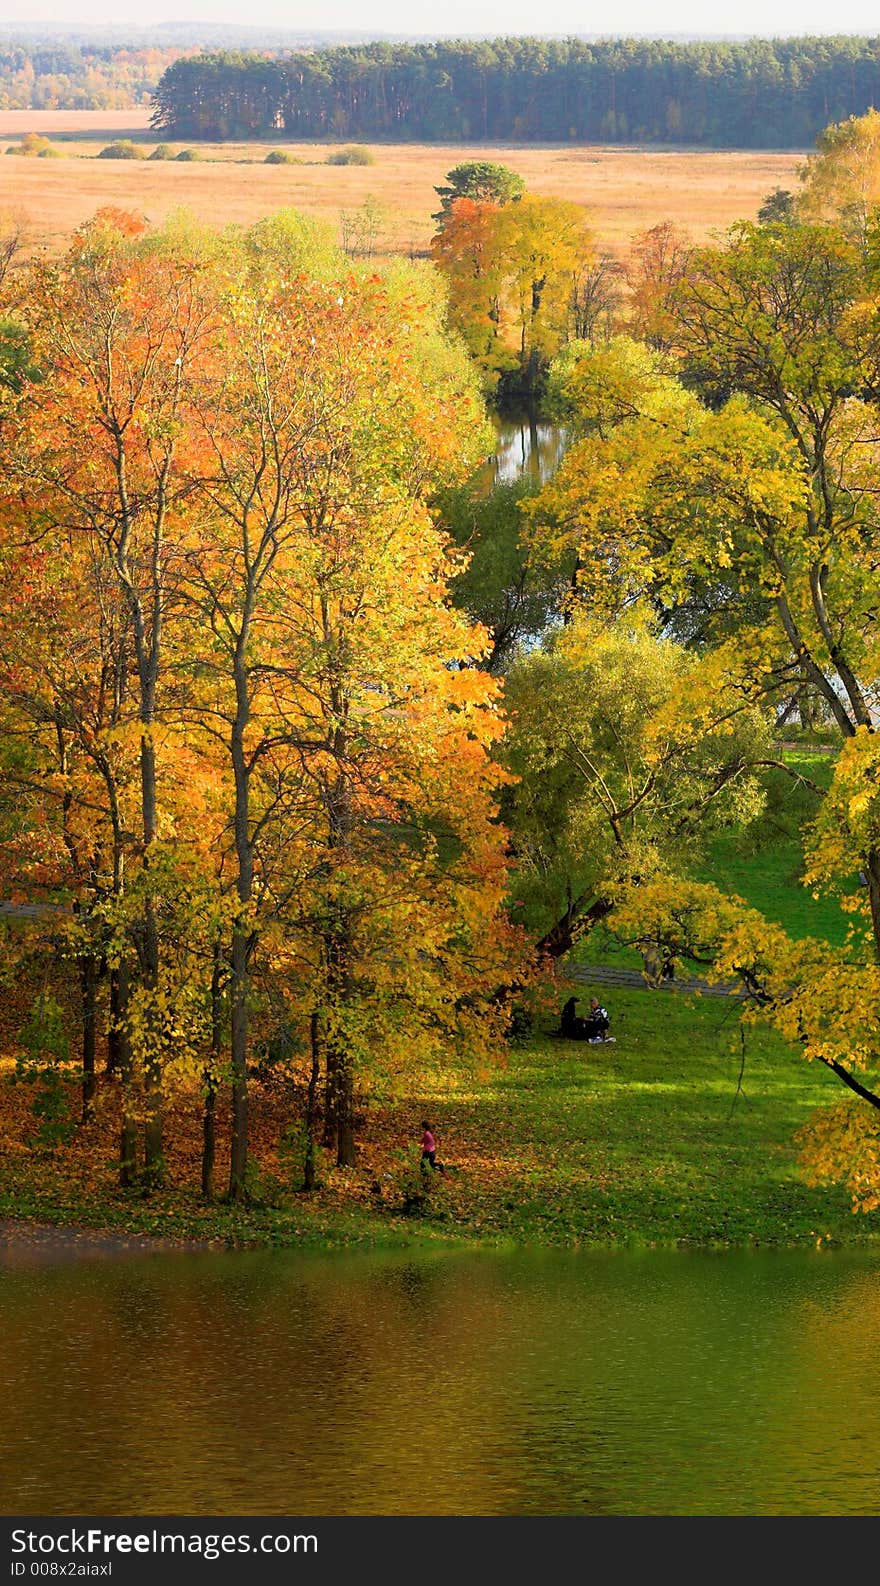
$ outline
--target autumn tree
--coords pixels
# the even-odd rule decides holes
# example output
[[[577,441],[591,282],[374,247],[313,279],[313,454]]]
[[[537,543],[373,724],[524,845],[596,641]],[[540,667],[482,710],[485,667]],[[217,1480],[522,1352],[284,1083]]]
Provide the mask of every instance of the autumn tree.
[[[768,346],[767,367],[759,374],[754,353],[744,369],[755,399],[762,380],[767,394],[763,404],[733,398],[718,413],[703,407],[672,378],[648,369],[645,379],[610,388],[606,434],[594,431],[573,446],[535,511],[544,517],[551,544],[561,539],[579,558],[579,585],[592,604],[614,605],[649,596],[667,616],[692,593],[694,577],[713,584],[717,595],[714,616],[704,627],[701,638],[757,698],[777,699],[800,677],[812,683],[844,737],[871,725],[875,593],[871,547],[876,507],[871,481],[872,423],[866,408],[848,394],[853,365],[844,373],[831,350],[823,367],[818,346],[808,364],[787,368],[781,377],[775,363],[785,357],[780,338]],[[727,346],[719,340],[701,342],[701,353],[719,377],[735,373],[738,315]],[[798,367],[806,387],[798,390]]]
[[[191,258],[143,244],[143,222],[123,212],[106,211],[81,230],[60,261],[38,260],[31,269],[19,311],[31,341],[33,363],[40,373],[17,398],[6,482],[17,497],[22,539],[63,534],[84,547],[104,578],[112,574],[129,628],[136,702],[140,803],[138,849],[141,870],[147,876],[160,850],[162,819],[156,740],[162,713],[164,636],[173,612],[189,484],[179,467],[183,395],[190,365],[204,336],[209,313],[205,290],[206,270]],[[168,1038],[168,1007],[162,988],[157,897],[148,881],[135,890],[138,917],[129,919],[128,938],[139,967],[137,993],[123,1014],[141,1058],[146,1088],[145,1169],[155,1179],[162,1170],[162,1065]]]
[[[2,793],[9,812],[4,824],[3,867],[7,891],[40,901],[73,900],[75,927],[67,930],[68,951],[78,964],[80,975],[84,1120],[91,1114],[96,1088],[97,987],[106,959],[107,931],[102,908],[122,896],[131,816],[131,792],[137,783],[136,755],[124,740],[131,636],[110,570],[94,563],[70,537],[44,533],[36,543],[6,541],[0,554],[0,706],[3,716]],[[62,921],[48,913],[49,927],[57,937]],[[133,1141],[126,1139],[122,1160],[131,1159]],[[111,1062],[116,1061],[115,1030],[111,1042]]]
[[[579,563],[571,607],[610,617],[649,603],[668,625],[699,584],[708,595],[695,647],[732,721],[746,708],[780,709],[793,686],[808,681],[841,736],[833,780],[807,835],[807,878],[816,889],[837,891],[854,917],[845,956],[815,944],[803,951],[773,935],[772,970],[754,971],[755,926],[727,899],[724,929],[701,928],[704,948],[714,933],[719,964],[738,962],[765,1015],[817,1053],[804,1008],[811,999],[828,1010],[829,1052],[837,1063],[849,1029],[854,1067],[869,1072],[878,1055],[859,1032],[863,997],[880,958],[880,875],[874,807],[876,754],[877,606],[877,439],[873,395],[880,328],[856,245],[833,227],[786,225],[735,228],[725,247],[696,252],[675,297],[676,341],[689,381],[711,398],[707,407],[675,377],[667,361],[608,348],[569,371],[568,398],[582,409],[581,434],[533,510],[538,544],[568,547]],[[672,951],[691,883],[684,874],[671,890],[663,880],[646,892],[643,877],[627,907],[636,920],[649,909]]]
[[[604,252],[585,258],[575,271],[572,282],[572,335],[574,339],[594,343],[608,340],[618,327],[625,298],[625,267],[612,255]]]
[[[231,865],[235,893],[230,957],[234,1118],[231,1194],[246,1190],[248,1017],[256,966],[282,960],[297,992],[292,1013],[325,1066],[325,1136],[344,1165],[354,1161],[354,1084],[405,1029],[408,1046],[422,1020],[422,1041],[446,1019],[475,1021],[480,959],[495,962],[503,868],[502,838],[490,822],[495,769],[488,750],[499,729],[492,685],[453,664],[485,643],[444,601],[446,549],[426,512],[426,496],[469,469],[487,443],[472,375],[441,334],[441,302],[427,278],[392,269],[379,281],[342,275],[333,287],[283,275],[226,292],[216,346],[193,398],[210,464],[201,465],[202,526],[188,556],[187,596],[201,614],[206,642],[194,650],[193,730],[222,741],[229,758]],[[471,889],[476,913],[466,926],[460,908]],[[455,718],[466,715],[471,723],[463,740]],[[439,844],[434,822],[448,832]]]
[[[431,217],[438,222],[438,232],[443,230],[457,201],[463,198],[482,203],[490,203],[498,206],[520,199],[525,190],[525,182],[517,173],[502,165],[493,162],[472,160],[461,162],[447,173],[445,182],[434,189],[441,201],[441,209]]]
[[[816,140],[816,152],[810,155],[800,171],[802,187],[797,197],[797,212],[808,221],[830,221],[838,223],[859,249],[865,249],[871,215],[880,203],[880,112],[872,108],[863,115],[854,116],[826,127]]]
[[[494,673],[504,672],[521,647],[540,640],[564,604],[572,568],[535,560],[530,554],[526,522],[521,507],[537,493],[537,483],[527,479],[497,483],[488,490],[481,475],[454,490],[441,492],[434,509],[445,530],[467,555],[462,566],[454,572],[451,585],[452,599],[490,634],[490,648],[481,661]]]
[[[501,297],[503,282],[502,262],[498,251],[495,228],[499,207],[494,202],[463,197],[452,201],[443,228],[436,233],[431,244],[432,257],[447,284],[450,322],[462,336],[471,354],[491,378],[497,379],[499,372],[510,363],[510,352],[501,334]]]
[[[653,623],[635,615],[612,626],[582,613],[539,648],[521,657],[509,672],[504,693],[513,723],[507,746],[508,763],[516,776],[504,801],[515,859],[515,894],[541,954],[557,960],[614,911],[631,887],[673,873],[700,854],[709,836],[723,827],[746,824],[759,815],[764,800],[754,763],[767,758],[767,722],[757,709],[731,717],[727,702],[718,696],[710,666],[657,632]]]
[[[515,339],[519,380],[526,394],[534,396],[544,369],[565,339],[569,329],[572,304],[572,283],[592,254],[591,230],[583,207],[570,201],[526,195],[516,204],[500,208],[494,223],[495,244],[504,282],[504,303],[511,337]]]
[[[526,194],[515,202],[503,205],[461,198],[451,203],[449,218],[432,243],[433,258],[449,284],[451,316],[475,356],[491,371],[505,373],[506,379],[530,399],[536,394],[543,371],[571,329],[577,282],[592,256],[591,235],[584,209],[573,202]]]
[[[688,233],[667,220],[633,237],[625,267],[625,276],[628,289],[627,310],[628,327],[633,335],[659,350],[667,349],[672,340],[675,321],[672,302],[676,289],[687,275],[693,246]]]
[[[688,363],[711,391],[739,390],[754,405],[755,421],[765,423],[792,448],[791,482],[799,476],[803,502],[784,526],[767,523],[762,548],[763,571],[774,590],[774,610],[792,655],[844,737],[871,723],[873,621],[870,542],[874,532],[875,496],[872,484],[873,415],[857,398],[874,388],[880,339],[880,322],[868,297],[859,251],[835,229],[801,226],[773,229],[744,227],[734,233],[727,249],[698,254],[678,301],[679,333]],[[880,911],[880,891],[873,906]]]
[[[230,1005],[233,1112],[230,1194],[247,1193],[247,1071],[253,1043],[250,1021],[272,994],[312,1051],[309,1126],[313,1139],[320,1063],[324,1063],[326,1128],[342,1164],[354,1160],[355,1091],[378,1069],[400,1071],[448,1038],[485,1052],[502,1033],[506,1016],[493,991],[521,945],[504,921],[505,837],[496,817],[503,774],[491,750],[502,729],[497,684],[471,663],[488,641],[449,600],[449,581],[462,564],[429,514],[429,499],[467,475],[490,442],[470,365],[443,330],[443,299],[433,278],[401,265],[361,278],[286,221],[257,243],[248,233],[204,239],[180,216],[158,236],[119,212],[97,216],[59,262],[37,261],[29,276],[25,322],[38,373],[7,390],[0,660],[5,669],[10,743],[34,816],[19,833],[42,854],[41,884],[83,903],[118,988],[110,1025],[122,1044],[124,1178],[134,1173],[134,1119],[144,1119],[146,1180],[160,1173],[162,1086],[202,1081],[206,1093],[203,1183],[210,1193],[214,1169],[214,1101],[223,1078],[224,1001]],[[46,617],[20,637],[15,616],[28,598]],[[19,594],[13,568],[24,553],[31,580]]]
[[[775,224],[795,221],[795,195],[789,190],[777,186],[765,198],[759,207],[756,218],[759,223],[766,224]]]

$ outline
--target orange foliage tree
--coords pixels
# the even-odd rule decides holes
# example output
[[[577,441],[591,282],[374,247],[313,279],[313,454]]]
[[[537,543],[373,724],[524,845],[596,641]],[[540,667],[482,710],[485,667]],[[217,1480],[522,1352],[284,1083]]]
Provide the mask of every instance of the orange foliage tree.
[[[412,1043],[415,1014],[446,932],[459,937],[458,956],[447,950],[431,1011],[435,1026],[442,1001],[460,1021],[463,972],[471,1010],[476,986],[464,946],[468,933],[449,899],[482,892],[480,946],[486,976],[512,946],[502,932],[494,949],[503,873],[499,835],[490,820],[499,775],[488,752],[500,726],[493,685],[458,663],[486,642],[448,604],[450,554],[427,514],[427,494],[466,473],[485,444],[477,397],[462,362],[449,357],[410,281],[405,320],[386,284],[349,278],[330,286],[281,279],[262,295],[231,290],[224,299],[222,339],[194,401],[211,465],[200,479],[206,508],[186,587],[209,643],[192,651],[205,702],[194,710],[197,730],[222,738],[228,758],[236,902],[230,954],[234,1112],[232,1190],[241,1193],[247,1124],[247,1025],[251,967],[262,940],[302,994],[299,1023],[326,1055],[325,1136],[343,1165],[354,1161],[354,1076],[358,1067],[389,1053],[392,1024]],[[456,829],[455,857],[442,862],[428,816]],[[401,1024],[402,999],[412,1015]]]
[[[444,340],[434,297],[416,278],[351,276],[341,262],[332,285],[233,241],[206,249],[180,231],[154,237],[132,218],[104,212],[80,232],[60,261],[35,263],[20,299],[35,373],[7,396],[0,655],[9,682],[3,707],[20,740],[34,827],[50,809],[57,865],[41,882],[82,899],[116,979],[111,1024],[124,1055],[123,1178],[134,1176],[135,1119],[143,1118],[145,1176],[162,1172],[162,1094],[177,1075],[206,1086],[205,1187],[213,1180],[213,1096],[228,1073],[233,1088],[230,1195],[247,1193],[247,1079],[255,992],[272,983],[288,1026],[311,1053],[311,1174],[320,1066],[324,1063],[325,1136],[343,1165],[354,1161],[355,1086],[377,1070],[393,1074],[450,1039],[487,1051],[506,1018],[493,990],[521,944],[503,923],[504,834],[495,817],[502,774],[491,751],[503,725],[495,683],[470,663],[487,639],[450,605],[446,583],[460,565],[428,512],[433,491],[464,476],[487,446],[481,404],[464,356]],[[11,558],[23,552],[38,569],[47,618],[15,637],[22,606]],[[230,1057],[223,1063],[224,988],[228,988]]]
[[[570,201],[527,194],[507,205],[462,198],[455,201],[432,243],[433,259],[448,282],[451,319],[486,372],[496,376],[504,370],[515,371],[525,394],[534,394],[542,371],[575,325],[582,274],[593,258],[592,240],[585,209]]]
[[[14,399],[5,482],[15,493],[13,511],[30,541],[53,537],[57,553],[87,560],[103,588],[111,581],[126,633],[125,691],[132,705],[131,733],[138,749],[139,809],[136,830],[126,833],[138,856],[141,878],[125,937],[137,960],[140,989],[121,1014],[136,1045],[145,1094],[144,1145],[146,1172],[158,1179],[162,1169],[162,1054],[174,1038],[168,988],[163,985],[157,895],[149,880],[163,833],[156,734],[163,716],[163,651],[166,627],[173,621],[183,529],[189,507],[189,477],[179,469],[187,376],[205,335],[210,310],[206,271],[191,259],[144,244],[144,222],[117,210],[106,210],[79,231],[61,261],[37,261],[20,293],[18,313],[30,337],[32,362],[40,377],[27,382]],[[127,984],[129,967],[122,954],[122,981]]]

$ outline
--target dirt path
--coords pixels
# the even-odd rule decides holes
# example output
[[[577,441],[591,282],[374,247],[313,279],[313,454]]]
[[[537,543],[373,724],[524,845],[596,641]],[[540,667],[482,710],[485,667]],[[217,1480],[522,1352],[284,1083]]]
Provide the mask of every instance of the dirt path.
[[[566,978],[580,983],[648,989],[649,983],[640,971],[609,966],[575,964],[566,966]],[[664,980],[649,989],[721,997],[744,997],[745,993],[738,982],[712,984],[698,977],[682,976],[671,981]]]

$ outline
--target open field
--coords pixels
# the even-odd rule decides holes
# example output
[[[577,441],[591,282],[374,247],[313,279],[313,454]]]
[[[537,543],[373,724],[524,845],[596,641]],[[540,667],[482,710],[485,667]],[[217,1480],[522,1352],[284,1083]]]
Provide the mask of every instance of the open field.
[[[50,137],[62,134],[67,138],[93,138],[106,133],[110,136],[141,135],[150,128],[150,107],[133,108],[90,111],[74,110],[45,110],[25,109],[0,111],[0,138],[15,139],[33,130]]]
[[[341,210],[357,208],[370,194],[384,210],[380,250],[418,254],[428,247],[437,201],[434,189],[453,165],[468,157],[507,163],[521,173],[531,190],[584,203],[593,217],[600,245],[621,254],[633,233],[667,219],[688,227],[699,240],[741,218],[753,218],[763,197],[776,186],[792,187],[804,155],[791,152],[666,150],[610,147],[415,145],[373,145],[374,165],[328,167],[329,145],[313,143],[200,145],[198,162],[98,161],[92,157],[112,137],[134,135],[149,149],[159,140],[149,129],[146,109],[109,112],[5,112],[0,115],[0,145],[8,146],[29,130],[53,137],[65,159],[2,159],[0,166],[0,207],[18,210],[28,218],[34,239],[55,247],[102,204],[135,208],[157,223],[174,208],[186,207],[208,224],[249,223],[283,205],[318,214],[338,226]],[[282,147],[302,164],[267,166],[262,163],[271,147]]]

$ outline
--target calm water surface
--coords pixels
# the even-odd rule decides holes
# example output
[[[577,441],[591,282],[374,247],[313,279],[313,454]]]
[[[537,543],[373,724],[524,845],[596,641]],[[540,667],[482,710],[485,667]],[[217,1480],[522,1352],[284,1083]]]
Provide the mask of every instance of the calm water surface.
[[[302,1255],[292,1252],[153,1255],[18,1265],[8,1253],[0,1270],[0,1507],[4,1513],[329,1514],[875,1514],[880,1512],[880,1403],[875,1386],[880,1344],[880,1255],[863,1253],[520,1253],[505,1255]]]
[[[552,477],[559,465],[567,443],[566,432],[557,425],[544,421],[537,422],[526,417],[496,416],[494,422],[496,433],[496,450],[491,461],[492,483],[511,483],[524,474],[536,482],[543,484]]]

